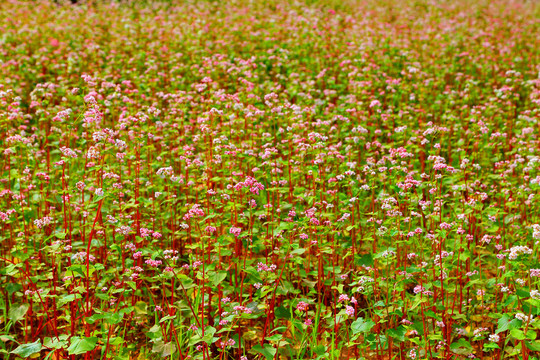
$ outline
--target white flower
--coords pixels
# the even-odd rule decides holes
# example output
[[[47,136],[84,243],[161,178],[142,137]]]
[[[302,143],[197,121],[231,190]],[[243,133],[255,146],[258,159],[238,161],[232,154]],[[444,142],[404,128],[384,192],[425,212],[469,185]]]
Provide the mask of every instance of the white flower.
[[[515,246],[510,249],[510,253],[508,257],[509,259],[513,260],[517,259],[518,256],[522,254],[532,254],[532,249],[531,249],[526,246]]]

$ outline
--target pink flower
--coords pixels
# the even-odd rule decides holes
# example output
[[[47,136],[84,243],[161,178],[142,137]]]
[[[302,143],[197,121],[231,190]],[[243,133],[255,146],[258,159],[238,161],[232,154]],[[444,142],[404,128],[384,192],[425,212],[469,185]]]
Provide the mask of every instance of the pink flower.
[[[238,237],[240,234],[242,230],[241,228],[235,227],[234,226],[229,229],[229,233],[235,235],[233,236]]]
[[[146,264],[152,267],[157,267],[162,264],[162,261],[160,260],[155,260],[149,259],[145,261]]]
[[[216,227],[212,226],[208,226],[205,228],[205,232],[209,234],[211,234],[217,231]]]
[[[297,310],[302,311],[307,311],[308,307],[309,307],[308,303],[304,302],[305,301],[300,301],[297,305]]]
[[[274,264],[272,264],[269,266],[263,263],[259,262],[257,265],[257,271],[259,272],[263,271],[267,272],[271,272],[275,270],[276,270],[277,266]]]

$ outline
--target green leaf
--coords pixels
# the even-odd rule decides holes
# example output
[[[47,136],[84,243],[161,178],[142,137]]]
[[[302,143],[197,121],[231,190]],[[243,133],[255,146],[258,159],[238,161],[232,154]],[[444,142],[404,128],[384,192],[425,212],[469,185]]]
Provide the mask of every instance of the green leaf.
[[[20,290],[22,287],[22,285],[17,283],[9,283],[6,285],[6,289],[9,295],[11,295],[16,292]]]
[[[160,326],[156,324],[145,333],[148,338],[153,339],[157,339],[161,337],[161,328]]]
[[[176,315],[169,315],[164,317],[158,322],[161,323],[162,323],[168,320],[175,319],[176,317]]]
[[[121,337],[113,337],[109,339],[109,344],[115,346],[120,345],[124,343],[124,339]]]
[[[351,325],[351,329],[354,335],[355,334],[362,332],[368,332],[376,325],[373,321],[369,319],[366,321],[362,318],[360,317],[354,321]]]
[[[23,265],[20,263],[16,264],[10,264],[6,266],[0,270],[0,274],[11,276],[18,274],[19,270],[16,268],[19,268]]]
[[[355,265],[362,266],[373,266],[374,264],[373,258],[372,254],[366,254],[364,255],[356,255],[355,258]]]
[[[134,310],[136,315],[146,315],[147,313],[147,309],[148,307],[146,303],[142,301],[138,301],[135,305]]]
[[[84,267],[81,265],[73,265],[69,267],[68,267],[66,271],[65,276],[78,276],[85,277],[86,275],[86,267]]]
[[[484,343],[483,349],[485,350],[483,351],[489,351],[493,349],[500,349],[500,347],[495,343],[492,342],[488,343]]]
[[[450,349],[454,349],[456,348],[463,347],[469,349],[473,349],[472,345],[466,340],[464,338],[457,339],[459,340],[455,342],[450,345]]]
[[[540,341],[526,341],[525,344],[527,348],[533,351],[540,352]]]
[[[69,295],[65,295],[60,298],[57,303],[57,306],[60,307],[67,303],[74,301],[74,300],[82,298],[81,294],[67,294]]]
[[[10,352],[13,354],[15,354],[20,356],[24,358],[26,358],[36,353],[40,352],[42,347],[41,345],[41,341],[39,338],[36,342],[32,343],[23,344],[16,348],[16,349]]]
[[[280,319],[291,319],[293,315],[290,309],[289,309],[282,306],[275,308],[274,313],[276,318]]]
[[[91,316],[86,318],[86,322],[90,324],[92,324],[96,322],[96,321],[100,319],[104,319],[106,316],[106,314],[102,313],[100,314],[94,314]]]
[[[107,313],[105,314],[105,318],[108,324],[112,324],[111,325],[120,323],[122,320],[124,316],[124,314],[123,312],[120,312],[116,313]]]
[[[498,320],[498,327],[496,331],[496,334],[508,330],[508,324],[510,320],[511,319],[509,315],[505,314]]]
[[[284,295],[290,293],[296,293],[298,292],[295,288],[293,284],[287,281],[283,281],[281,286],[278,286],[278,294],[280,294]]]
[[[283,337],[283,335],[281,334],[274,334],[274,335],[266,337],[265,340],[272,342],[278,341],[282,339]]]
[[[318,345],[313,348],[313,353],[314,351],[317,355],[321,356],[325,354],[326,354],[327,349],[325,345]]]
[[[292,251],[291,250],[291,255],[300,255],[304,253],[305,253],[306,249],[304,248],[298,248],[300,249],[296,249]]]
[[[153,349],[152,347],[152,352],[156,353],[160,353],[161,357],[167,357],[171,355],[176,352],[177,348],[175,344],[173,342],[165,343],[164,344],[162,340],[157,340],[154,344]]]
[[[109,195],[105,194],[102,196],[98,196],[94,197],[93,201],[91,202],[94,203],[98,202],[102,200],[108,196]]]
[[[450,343],[450,347],[451,351],[459,355],[468,355],[472,352],[473,348],[471,344],[463,338],[460,338],[459,340],[451,344]]]
[[[19,344],[14,337],[7,335],[0,335],[0,340],[5,343],[5,342],[10,341],[12,341],[18,344]]]
[[[409,311],[413,310],[421,304],[421,303],[428,302],[428,300],[424,297],[417,297],[413,304],[409,310]]]
[[[516,293],[519,297],[524,298],[529,298],[530,296],[530,292],[525,289],[518,288],[517,290],[516,288]]]
[[[521,325],[521,321],[517,319],[512,319],[509,315],[505,314],[498,320],[498,327],[495,333],[497,334],[506,331],[510,329],[516,329],[520,327]]]
[[[97,337],[87,337],[83,338],[77,337],[72,337],[71,344],[67,350],[69,355],[83,354],[94,349],[96,346],[98,339]]]
[[[316,281],[310,281],[303,278],[302,279],[301,278],[302,282],[302,283],[311,288],[314,288],[317,283]]]
[[[68,337],[67,335],[60,335],[59,338],[55,337],[51,338],[49,337],[45,337],[43,346],[47,348],[56,349],[61,349],[65,347],[67,343],[67,341],[66,341]]]
[[[391,337],[402,342],[405,341],[406,328],[402,325],[395,329],[388,329],[388,330],[387,334]]]
[[[205,333],[203,338],[201,339],[204,341],[209,345],[214,341],[213,335],[216,333],[216,329],[214,327],[208,326],[210,327],[205,328]]]
[[[257,344],[251,348],[258,353],[263,355],[267,360],[272,360],[274,357],[277,351],[274,347],[268,344],[264,344],[264,347],[259,344]]]
[[[211,281],[214,287],[218,285],[227,277],[228,273],[225,271],[218,271],[220,272],[215,272],[210,278]]]
[[[8,318],[14,322],[16,322],[22,319],[23,319],[29,308],[29,304],[22,304],[21,306],[15,307],[10,308],[9,312],[8,313]]]
[[[526,337],[523,331],[519,329],[511,329],[510,332],[511,336],[512,336],[518,340],[522,340],[526,339]]]

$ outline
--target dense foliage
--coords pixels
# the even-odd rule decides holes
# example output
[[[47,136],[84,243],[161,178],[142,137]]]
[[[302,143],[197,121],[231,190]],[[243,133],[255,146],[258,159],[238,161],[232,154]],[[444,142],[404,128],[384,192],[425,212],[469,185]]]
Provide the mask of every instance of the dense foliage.
[[[540,326],[540,206],[540,77],[539,6],[533,1],[351,1],[338,2],[240,1],[233,2],[91,3],[72,5],[59,3],[7,1],[0,5],[0,358],[29,357],[55,359],[431,359],[435,358],[538,359]]]

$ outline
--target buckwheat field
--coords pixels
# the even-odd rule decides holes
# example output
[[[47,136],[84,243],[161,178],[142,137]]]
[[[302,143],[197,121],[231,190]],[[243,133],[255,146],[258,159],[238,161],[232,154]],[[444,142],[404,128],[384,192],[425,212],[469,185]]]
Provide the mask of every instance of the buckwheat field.
[[[0,359],[138,360],[425,359],[540,359],[540,3],[526,0],[391,0],[81,1],[5,1],[0,3]]]

